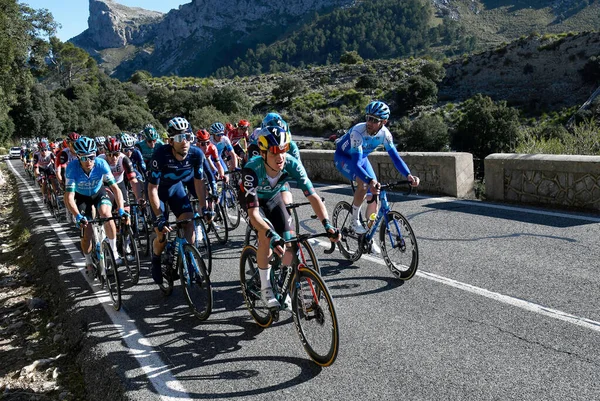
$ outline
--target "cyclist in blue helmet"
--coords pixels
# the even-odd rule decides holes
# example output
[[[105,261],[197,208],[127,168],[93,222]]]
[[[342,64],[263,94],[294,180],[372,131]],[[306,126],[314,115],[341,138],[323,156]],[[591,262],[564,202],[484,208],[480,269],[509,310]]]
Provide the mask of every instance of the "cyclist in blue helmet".
[[[369,190],[369,196],[367,210],[367,216],[377,212],[377,197],[380,185],[377,181],[374,171],[367,157],[372,152],[380,145],[384,146],[397,170],[409,180],[412,186],[418,186],[420,181],[418,177],[412,175],[408,167],[396,150],[392,135],[385,125],[389,119],[390,113],[388,105],[380,101],[373,101],[367,105],[365,112],[365,122],[357,124],[336,142],[336,149],[334,157],[336,168],[349,180],[355,180],[357,184],[352,207],[353,215],[353,222],[352,227],[357,234],[365,234],[366,228],[361,224],[360,213],[361,207]],[[379,253],[379,247],[373,242],[373,251]]]

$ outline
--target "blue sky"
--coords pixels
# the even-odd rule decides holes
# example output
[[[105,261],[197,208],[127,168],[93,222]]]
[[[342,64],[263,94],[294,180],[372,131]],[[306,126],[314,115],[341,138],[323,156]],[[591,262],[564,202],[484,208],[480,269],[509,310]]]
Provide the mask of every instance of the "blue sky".
[[[57,35],[63,42],[83,32],[87,27],[87,20],[89,16],[89,1],[85,0],[19,0],[20,3],[26,4],[35,9],[48,9],[52,14],[55,20],[63,26],[58,29]],[[116,0],[117,3],[132,7],[139,7],[154,11],[167,12],[172,9],[176,8],[181,4],[189,3],[191,0]]]

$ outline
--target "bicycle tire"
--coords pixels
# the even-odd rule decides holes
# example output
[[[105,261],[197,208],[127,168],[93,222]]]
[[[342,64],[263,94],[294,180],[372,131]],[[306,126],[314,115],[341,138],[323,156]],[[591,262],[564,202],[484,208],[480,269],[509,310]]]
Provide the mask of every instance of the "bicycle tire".
[[[210,240],[206,231],[205,225],[203,220],[194,220],[195,240],[195,244],[196,248],[200,253],[203,258],[208,263],[205,263],[207,271],[209,275],[212,273],[212,251],[210,243]]]
[[[107,241],[102,241],[102,250],[104,265],[103,274],[108,292],[112,302],[113,308],[115,311],[119,311],[122,303],[120,282],[117,263],[116,263],[114,255],[110,246]]]
[[[269,327],[273,322],[273,317],[269,309],[264,303],[260,295],[261,284],[256,259],[257,250],[254,246],[248,245],[243,248],[240,258],[240,279],[242,292],[246,306],[255,322],[260,326],[264,328]]]
[[[386,214],[387,221],[382,224],[380,230],[380,240],[382,256],[390,272],[397,278],[401,280],[408,280],[413,277],[418,268],[419,255],[417,241],[414,232],[407,219],[400,213],[396,211],[391,211]],[[395,236],[394,240],[395,246],[389,236]],[[396,250],[397,252],[392,254],[392,250]],[[400,227],[400,232],[396,231]],[[406,262],[401,262],[406,259]]]
[[[147,257],[150,256],[151,245],[150,242],[150,228],[147,220],[145,214],[138,209],[137,214],[137,232],[138,230],[137,238],[140,245],[140,249],[143,255]]]
[[[292,293],[292,314],[296,329],[305,350],[312,360],[320,366],[330,366],[337,358],[339,347],[339,327],[333,301],[328,289],[320,275],[311,269],[305,268],[299,268]]]
[[[296,208],[292,208],[290,212],[288,209],[288,211],[293,220],[293,225],[296,233],[298,234],[300,231],[300,224]]]
[[[251,245],[255,247],[259,246],[258,245],[258,238],[256,230],[253,228],[251,224],[247,224],[243,246]]]
[[[221,206],[217,203],[215,206],[215,214],[211,223],[211,230],[214,234],[216,238],[218,243],[222,245],[226,244],[228,240],[228,223],[223,210]]]
[[[342,201],[336,204],[332,214],[332,225],[339,228],[341,235],[341,239],[338,243],[338,248],[345,258],[351,261],[357,261],[362,256],[362,245],[359,237],[351,228],[352,220],[352,207],[348,202]]]
[[[224,186],[223,192],[224,202],[223,200],[225,217],[227,218],[228,222],[228,230],[232,231],[237,228],[240,224],[241,218],[241,214],[240,205],[237,199],[237,197],[233,188],[230,184]]]
[[[137,245],[131,227],[126,227],[125,232],[121,239],[121,255],[123,260],[130,280],[133,285],[136,285],[139,281],[141,267],[139,253]],[[127,252],[127,246],[129,243],[129,252]]]
[[[203,258],[197,249],[192,244],[183,244],[183,255],[179,255],[178,268],[181,284],[186,301],[193,315],[202,321],[207,319],[210,315],[212,311],[213,303],[212,289],[209,275],[208,275]]]
[[[307,267],[315,271],[320,275],[321,273],[318,259],[314,250],[308,240],[303,240],[298,242],[300,262]]]

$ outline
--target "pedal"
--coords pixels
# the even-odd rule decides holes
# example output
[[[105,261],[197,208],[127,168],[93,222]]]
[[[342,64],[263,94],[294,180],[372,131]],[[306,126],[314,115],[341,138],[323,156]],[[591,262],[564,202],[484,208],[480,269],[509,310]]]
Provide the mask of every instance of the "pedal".
[[[270,313],[272,317],[275,322],[279,321],[280,315],[279,310],[276,306],[275,308],[270,308]]]

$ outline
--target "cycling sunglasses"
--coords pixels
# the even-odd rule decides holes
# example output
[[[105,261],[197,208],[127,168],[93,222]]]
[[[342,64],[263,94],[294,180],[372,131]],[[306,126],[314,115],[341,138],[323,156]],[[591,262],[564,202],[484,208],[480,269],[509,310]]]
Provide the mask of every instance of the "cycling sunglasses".
[[[210,142],[211,141],[202,141],[198,142],[199,146],[208,146]]]
[[[284,145],[286,146],[270,146],[269,148],[269,152],[275,154],[283,154],[288,152],[289,148],[289,144]]]
[[[370,115],[366,115],[366,119],[365,117],[366,122],[370,122],[379,123],[383,120]]]
[[[123,152],[132,152],[134,149],[134,147],[130,147],[129,148],[125,148],[124,147]]]
[[[89,154],[91,155],[87,155],[79,156],[79,159],[84,162],[90,161],[94,161],[96,157],[96,155],[94,154]]]
[[[171,139],[175,142],[180,143],[184,141],[190,142],[194,140],[194,136],[192,134],[186,133],[182,133],[184,134],[179,134],[175,135],[170,138]]]

